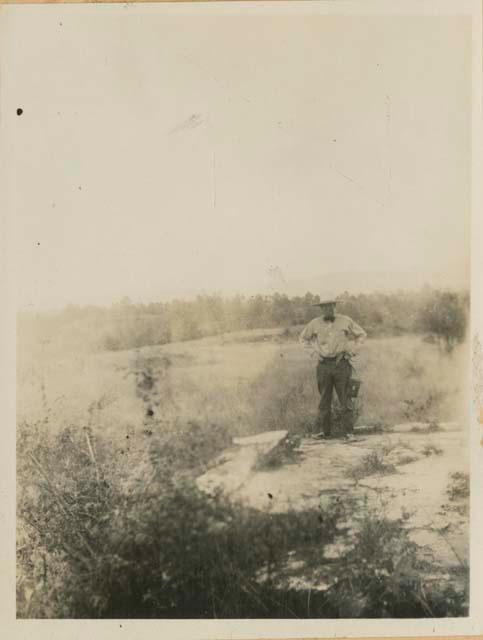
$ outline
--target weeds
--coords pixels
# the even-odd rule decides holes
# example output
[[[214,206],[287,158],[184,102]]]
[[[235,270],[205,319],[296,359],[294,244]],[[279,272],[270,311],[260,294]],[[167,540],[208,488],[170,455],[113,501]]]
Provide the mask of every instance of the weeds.
[[[442,588],[440,584],[429,583],[424,577],[429,568],[427,564],[419,559],[418,548],[409,538],[401,520],[389,520],[377,514],[368,513],[362,521],[352,549],[344,557],[338,570],[338,578],[336,584],[329,590],[327,606],[332,608],[334,617],[353,618],[373,618],[434,617],[468,615],[468,594],[466,590],[460,591],[450,584]]]
[[[411,433],[426,434],[434,433],[438,432],[442,430],[441,426],[437,422],[433,421],[427,425],[423,426],[414,425],[410,430]]]
[[[404,406],[403,413],[406,419],[411,422],[421,422],[430,421],[431,424],[437,424],[430,416],[441,403],[442,399],[442,392],[434,389],[433,390],[429,390],[423,398],[419,400],[411,399],[407,399],[403,401]]]
[[[188,468],[181,469],[178,456],[175,468],[164,446],[154,455],[137,458],[140,468],[136,476],[124,472],[122,459],[114,459],[101,447],[100,465],[102,482],[98,481],[82,438],[67,430],[33,453],[25,438],[20,438],[21,458],[29,468],[30,485],[23,488],[19,503],[19,514],[25,530],[19,555],[18,613],[20,617],[170,617],[270,617],[275,609],[282,616],[290,615],[279,592],[269,583],[259,586],[255,576],[262,566],[271,577],[292,549],[324,545],[333,538],[336,517],[327,512],[322,519],[316,511],[284,514],[277,516],[260,513],[228,502],[220,496],[210,499],[197,490]]]
[[[449,499],[449,503],[442,504],[442,513],[449,512],[457,513],[460,516],[467,518],[469,513],[469,506],[470,490],[469,475],[459,472],[450,474],[449,481],[447,486],[446,493]],[[462,566],[466,567],[466,562],[461,560],[457,552],[453,549],[454,553],[459,559]]]
[[[424,446],[422,450],[422,454],[427,457],[434,455],[442,455],[443,453],[443,449],[436,445],[429,443]]]
[[[450,475],[451,482],[448,486],[447,491],[448,496],[451,501],[466,500],[469,498],[470,493],[469,478],[468,474],[459,472],[455,472]]]
[[[413,448],[410,443],[406,440],[399,439],[396,441],[391,441],[386,444],[381,445],[380,450],[381,454],[386,456],[392,453],[393,451],[402,449],[410,451],[413,451]]]
[[[365,477],[378,474],[381,475],[388,475],[396,472],[395,464],[389,463],[385,460],[385,455],[383,452],[375,450],[368,454],[361,460],[359,464],[352,468],[349,473],[350,476],[357,481]]]
[[[398,460],[398,464],[401,465],[405,465],[417,461],[418,458],[409,454],[401,456]]]
[[[418,458],[414,453],[413,447],[406,441],[399,439],[396,441],[391,441],[381,445],[378,449],[379,455],[386,465],[403,465],[411,463],[417,460]]]
[[[311,510],[279,514],[258,512],[218,495],[210,499],[195,488],[190,458],[173,461],[163,445],[152,456],[151,437],[144,440],[147,456],[137,451],[137,475],[125,467],[123,456],[113,454],[108,444],[98,437],[95,452],[99,478],[82,430],[69,429],[50,437],[32,425],[23,425],[19,440],[19,458],[23,483],[19,498],[19,514],[23,532],[19,539],[18,617],[27,618],[171,618],[405,617],[456,616],[467,613],[467,593],[450,586],[426,583],[423,575],[430,568],[421,562],[400,521],[389,521],[372,512],[364,514],[343,552],[336,560],[324,561],[324,548],[334,542],[354,505],[332,502],[323,510]],[[329,575],[328,591],[314,595],[308,608],[309,589],[295,590],[280,583],[287,559],[295,553],[322,575]]]

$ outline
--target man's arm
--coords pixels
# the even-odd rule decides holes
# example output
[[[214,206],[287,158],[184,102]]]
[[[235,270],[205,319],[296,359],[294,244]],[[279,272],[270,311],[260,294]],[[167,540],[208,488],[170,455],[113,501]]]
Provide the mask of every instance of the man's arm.
[[[303,345],[306,350],[314,351],[313,341],[316,335],[314,331],[314,327],[312,322],[308,322],[310,323],[304,328],[299,337],[299,342]]]
[[[351,339],[353,340],[354,345],[356,348],[360,347],[364,343],[366,338],[367,338],[367,334],[363,328],[359,326],[356,322],[351,319],[348,327],[350,334]]]

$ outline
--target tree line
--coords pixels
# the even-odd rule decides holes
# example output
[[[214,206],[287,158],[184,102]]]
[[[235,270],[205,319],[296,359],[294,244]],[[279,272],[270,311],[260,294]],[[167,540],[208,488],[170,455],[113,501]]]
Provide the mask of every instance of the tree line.
[[[207,336],[254,329],[293,328],[304,325],[321,312],[315,305],[321,300],[318,295],[308,292],[303,296],[289,296],[282,294],[224,297],[220,295],[200,295],[193,299],[137,304],[126,298],[108,307],[70,305],[60,312],[35,316],[35,322],[53,336],[62,335],[66,343],[75,338],[76,331],[80,342],[82,333],[90,343],[97,342],[96,346],[109,350],[119,350],[201,338]],[[338,299],[337,312],[350,316],[364,328],[370,337],[396,336],[413,333],[426,335],[428,340],[439,341],[448,351],[465,337],[469,305],[468,292],[442,290],[425,287],[417,291],[377,292],[353,295],[345,291]],[[33,316],[23,313],[19,324],[31,322]]]

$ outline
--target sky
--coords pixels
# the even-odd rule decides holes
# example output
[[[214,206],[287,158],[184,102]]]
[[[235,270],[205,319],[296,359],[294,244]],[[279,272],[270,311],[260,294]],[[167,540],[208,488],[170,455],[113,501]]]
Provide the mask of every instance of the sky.
[[[248,294],[278,290],[292,294],[369,290],[378,287],[466,286],[469,270],[471,24],[466,17],[348,16],[305,14],[228,14],[155,11],[121,5],[94,12],[66,6],[64,10],[17,12],[8,36],[3,108],[8,110],[12,143],[11,191],[16,230],[17,305],[22,308],[57,308],[66,304],[107,304],[126,296],[135,301],[163,300],[211,292]]]

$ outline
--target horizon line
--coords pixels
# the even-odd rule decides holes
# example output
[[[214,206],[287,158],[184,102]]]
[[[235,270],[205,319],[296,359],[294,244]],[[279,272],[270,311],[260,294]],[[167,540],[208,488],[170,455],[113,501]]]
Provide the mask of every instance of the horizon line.
[[[291,294],[283,291],[277,290],[254,293],[225,293],[214,289],[209,291],[201,291],[197,293],[182,294],[165,298],[137,300],[126,294],[105,302],[65,302],[58,306],[43,307],[32,305],[17,306],[16,313],[41,313],[45,314],[56,313],[61,313],[73,307],[80,309],[90,308],[107,309],[118,305],[147,306],[153,304],[163,304],[168,305],[178,302],[187,303],[194,302],[199,298],[216,297],[226,301],[238,298],[248,300],[259,297],[266,298],[271,298],[277,295],[284,297],[291,301],[296,298],[303,298],[308,295],[320,298],[327,294],[307,290],[303,293]],[[347,294],[349,297],[358,296],[387,295],[392,296],[405,293],[420,293],[424,290],[441,291],[472,294],[470,285],[448,285],[444,286],[425,283],[418,286],[396,287],[392,289],[388,288],[377,287],[366,291],[345,289],[334,297],[339,298]]]

